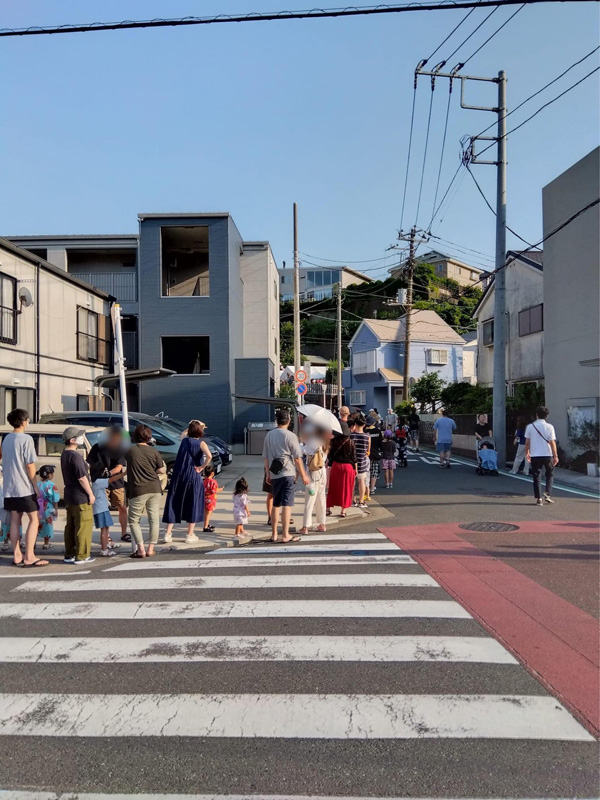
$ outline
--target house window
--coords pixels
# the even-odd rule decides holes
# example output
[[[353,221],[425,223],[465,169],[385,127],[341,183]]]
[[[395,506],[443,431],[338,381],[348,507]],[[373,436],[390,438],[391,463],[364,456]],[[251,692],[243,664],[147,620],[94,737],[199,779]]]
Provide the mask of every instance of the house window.
[[[520,337],[539,332],[543,330],[543,304],[539,304],[519,312],[518,320],[519,324],[519,335]]]
[[[191,375],[210,374],[210,336],[164,336],[162,340],[162,366],[179,374]]]
[[[428,364],[433,365],[446,365],[448,362],[448,350],[444,349],[431,349],[427,351],[428,357]]]
[[[353,371],[355,374],[374,373],[377,371],[377,355],[376,350],[368,350],[370,351],[354,352],[352,358]]]
[[[331,271],[329,270],[324,270],[322,274],[323,274],[323,286],[328,286],[332,283],[331,276]]]
[[[314,288],[315,284],[315,272],[313,271],[307,271],[306,274],[306,288],[309,289]]]
[[[16,279],[0,272],[0,341],[9,344],[17,344],[17,298]]]
[[[166,226],[161,228],[162,262],[162,296],[177,297],[188,296],[206,296],[210,295],[209,266],[209,226]]]
[[[77,309],[77,359],[97,363],[106,366],[111,364],[112,343],[110,320],[107,315],[102,315],[80,306]]]
[[[439,273],[443,273],[444,269],[443,264],[438,264],[437,267],[437,272]]]
[[[484,346],[489,346],[493,345],[494,339],[494,320],[490,319],[483,322],[482,324],[483,342]]]
[[[366,403],[366,390],[359,390],[357,391],[349,391],[349,401],[351,406],[364,406]]]
[[[90,395],[83,395],[79,394],[76,396],[77,410],[80,411],[87,411],[91,410],[90,407]]]
[[[457,274],[460,275],[462,274],[461,267],[457,267],[456,270],[457,270]]]
[[[277,302],[279,298],[278,286],[277,281],[274,281],[274,297]]]

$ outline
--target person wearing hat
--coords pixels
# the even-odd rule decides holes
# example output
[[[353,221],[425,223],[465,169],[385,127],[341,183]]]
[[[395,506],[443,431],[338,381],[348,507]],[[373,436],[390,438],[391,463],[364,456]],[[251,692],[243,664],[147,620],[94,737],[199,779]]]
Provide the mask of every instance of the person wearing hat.
[[[61,455],[61,469],[65,486],[64,497],[66,509],[66,523],[64,531],[64,542],[65,548],[64,563],[81,564],[95,560],[90,556],[93,527],[93,513],[92,509],[95,499],[92,489],[87,464],[79,448],[84,444],[85,430],[70,425],[63,432],[65,447]]]

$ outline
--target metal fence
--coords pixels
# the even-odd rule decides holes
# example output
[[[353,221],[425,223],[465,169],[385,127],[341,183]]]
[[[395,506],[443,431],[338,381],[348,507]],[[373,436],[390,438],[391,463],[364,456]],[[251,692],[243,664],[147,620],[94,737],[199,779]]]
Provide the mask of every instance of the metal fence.
[[[123,271],[121,272],[72,272],[73,276],[115,297],[121,302],[137,302],[137,273],[132,271],[129,272]]]

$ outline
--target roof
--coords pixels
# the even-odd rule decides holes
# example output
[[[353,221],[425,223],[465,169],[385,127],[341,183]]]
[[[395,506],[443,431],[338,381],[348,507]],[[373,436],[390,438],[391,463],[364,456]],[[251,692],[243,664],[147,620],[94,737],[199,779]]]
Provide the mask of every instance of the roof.
[[[428,342],[438,342],[464,344],[464,339],[433,310],[415,309],[411,315],[411,337],[413,341]],[[405,315],[399,319],[393,320],[366,319],[362,321],[381,342],[388,342],[403,341],[405,336]]]
[[[393,368],[379,368],[379,372],[384,379],[389,383],[398,383],[403,386],[404,377],[403,374],[400,370]]]
[[[77,278],[49,262],[14,244],[8,240],[0,237],[0,248],[10,252],[22,259],[39,266],[45,271],[51,273],[65,281],[71,283],[88,292],[109,301],[114,301],[116,298]]]
[[[340,268],[345,272],[358,277],[362,280],[366,282],[373,282],[374,279],[358,271],[346,266]]]
[[[514,262],[518,261],[538,271],[543,272],[543,251],[521,251],[523,252],[509,250],[506,254],[507,260],[507,266]],[[489,281],[480,299],[472,313],[472,317],[476,318],[481,307],[491,292],[494,286],[494,274],[492,271],[489,276]]]
[[[480,274],[486,272],[486,270],[467,263],[454,256],[435,250],[431,250],[415,257],[415,261],[417,264],[428,263],[432,260],[446,260]],[[389,270],[390,275],[403,269],[406,263],[406,261],[398,266],[393,267]]]
[[[223,218],[227,218],[231,216],[229,212],[215,212],[211,213],[205,212],[182,212],[178,213],[172,212],[166,213],[138,213],[138,219],[141,220],[148,218],[213,218],[218,217]]]

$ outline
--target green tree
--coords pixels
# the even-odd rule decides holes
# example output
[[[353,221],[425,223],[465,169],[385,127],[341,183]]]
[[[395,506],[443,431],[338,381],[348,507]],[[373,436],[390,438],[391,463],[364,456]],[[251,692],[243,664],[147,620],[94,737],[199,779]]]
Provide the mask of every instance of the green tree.
[[[427,405],[431,406],[432,411],[435,411],[436,403],[441,397],[441,393],[446,383],[436,371],[429,373],[424,373],[415,383],[411,391],[411,397],[421,405],[423,411]]]
[[[443,406],[449,409],[453,414],[488,413],[492,411],[492,392],[491,388],[471,384],[464,382],[458,382],[450,384],[444,388],[441,394],[441,399]]]
[[[280,361],[283,366],[293,365],[294,355],[294,345],[293,347],[294,330],[293,323],[285,321],[280,324]]]
[[[292,400],[296,399],[296,394],[294,386],[292,384],[282,383],[277,391],[276,396],[281,399]]]
[[[337,384],[338,380],[338,360],[330,360],[327,365],[327,367],[325,379],[326,383],[333,384]],[[344,364],[342,360],[342,371],[344,368]]]

